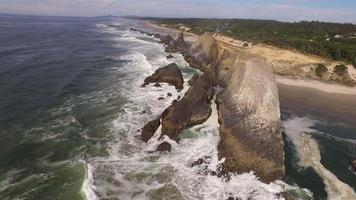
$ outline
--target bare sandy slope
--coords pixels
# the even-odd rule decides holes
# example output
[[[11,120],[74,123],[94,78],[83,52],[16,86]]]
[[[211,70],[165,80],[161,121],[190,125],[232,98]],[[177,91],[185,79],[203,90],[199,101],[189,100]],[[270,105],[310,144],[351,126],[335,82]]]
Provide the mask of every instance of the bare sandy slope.
[[[283,49],[268,45],[262,44],[251,45],[249,42],[247,47],[242,47],[246,42],[215,34],[214,36],[217,40],[221,48],[225,48],[237,53],[244,51],[255,54],[258,54],[266,58],[268,62],[272,65],[274,73],[278,75],[276,79],[278,83],[285,85],[307,88],[311,88],[323,92],[350,95],[356,95],[356,87],[352,87],[346,86],[332,82],[325,83],[325,81],[320,81],[320,78],[316,76],[314,70],[317,64],[322,63],[326,65],[331,73],[335,65],[340,63],[312,55],[308,55],[295,51]],[[149,21],[141,21],[139,25],[154,32],[158,32],[162,34],[168,34],[175,36],[178,32],[178,30],[163,27],[153,24]],[[195,41],[198,36],[195,34],[185,32],[185,37],[187,41]],[[356,80],[356,71],[352,66],[348,66],[350,76]]]
[[[214,37],[218,40],[220,44],[226,48],[233,48],[238,51],[245,51],[253,54],[257,54],[262,56],[266,58],[271,65],[275,74],[293,76],[306,77],[314,79],[333,80],[332,76],[333,68],[342,62],[334,61],[316,56],[301,53],[294,50],[290,50],[278,48],[270,45],[263,44],[259,44],[253,45],[250,43],[233,39],[228,37],[215,34]],[[325,74],[322,78],[318,77],[315,73],[315,69],[318,64],[324,64],[328,69],[329,73]],[[354,80],[356,83],[356,70],[352,66],[348,66],[349,76],[350,74],[350,80]],[[243,46],[245,43],[246,47]]]

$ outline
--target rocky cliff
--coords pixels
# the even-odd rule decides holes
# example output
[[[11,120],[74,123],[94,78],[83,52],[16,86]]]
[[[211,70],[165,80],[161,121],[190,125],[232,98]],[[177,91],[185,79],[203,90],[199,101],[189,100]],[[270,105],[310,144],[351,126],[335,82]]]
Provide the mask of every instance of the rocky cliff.
[[[250,55],[245,57],[237,59],[236,63],[230,69],[224,80],[224,88],[217,98],[217,102],[219,115],[220,131],[221,140],[218,147],[220,157],[226,159],[223,165],[223,172],[248,172],[253,170],[260,179],[266,182],[269,182],[284,176],[284,158],[283,143],[280,122],[280,112],[277,86],[274,80],[271,68],[263,58],[254,55]]]
[[[205,34],[196,40],[189,49],[184,41],[183,35],[179,34],[177,39],[170,42],[165,49],[175,49],[175,52],[181,52],[191,67],[201,70],[204,75],[194,75],[189,82],[191,86],[182,99],[174,102],[163,113],[160,117],[144,126],[141,139],[147,142],[161,124],[161,138],[167,136],[171,139],[178,141],[180,132],[187,127],[202,123],[207,120],[211,113],[211,101],[213,97],[215,88],[220,88],[216,98],[218,108],[221,140],[218,146],[219,157],[226,159],[217,175],[223,175],[232,172],[240,173],[254,171],[259,178],[266,183],[284,177],[284,158],[283,143],[280,122],[280,114],[278,92],[271,67],[262,57],[248,53],[237,53],[220,46],[213,36],[209,34]],[[157,151],[170,151],[172,146],[167,142],[163,142],[157,147]],[[160,69],[152,76],[154,77],[164,69]],[[180,47],[187,48],[182,52]],[[166,79],[175,79],[173,76]],[[151,76],[146,80],[152,80]],[[164,80],[170,84],[170,80]]]
[[[222,166],[222,173],[233,172],[241,173],[244,172],[254,171],[261,180],[268,182],[284,177],[284,156],[283,143],[280,122],[280,112],[277,86],[273,76],[273,72],[271,67],[264,58],[256,55],[243,52],[238,53],[232,52],[225,48],[219,46],[217,42],[212,35],[204,34],[192,45],[189,55],[185,56],[190,65],[202,71],[214,80],[213,84],[223,89],[217,96],[217,102],[219,115],[220,131],[221,140],[218,147],[220,158],[226,158]]]

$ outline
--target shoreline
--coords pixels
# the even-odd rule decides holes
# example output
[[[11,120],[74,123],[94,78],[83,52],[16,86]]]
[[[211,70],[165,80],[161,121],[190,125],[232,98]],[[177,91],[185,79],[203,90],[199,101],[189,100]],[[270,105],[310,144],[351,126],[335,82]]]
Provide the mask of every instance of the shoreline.
[[[146,20],[139,22],[138,25],[140,27],[154,31],[160,33],[168,34],[172,36],[173,37],[175,37],[179,31],[171,28],[162,27],[155,24],[150,21]],[[195,33],[184,32],[185,41],[186,40],[189,42],[193,42],[197,39],[198,35],[194,34]]]
[[[355,95],[356,95],[356,87],[353,87],[339,84],[335,83],[325,82],[317,80],[305,78],[288,76],[283,76],[275,75],[275,79],[278,84],[280,84],[297,87],[303,87],[307,88],[314,89],[327,93],[334,94]]]
[[[345,122],[356,126],[356,110],[352,108],[356,108],[356,87],[352,87],[332,82],[310,79],[302,77],[286,76],[275,75],[275,79],[277,83],[279,91],[280,104],[280,108],[301,113],[313,114],[343,122]],[[174,36],[177,34],[178,30],[158,26],[146,20],[138,24],[142,27],[156,32],[170,34]],[[189,41],[193,41],[199,36],[192,33],[188,33],[184,32],[186,36],[188,34]]]

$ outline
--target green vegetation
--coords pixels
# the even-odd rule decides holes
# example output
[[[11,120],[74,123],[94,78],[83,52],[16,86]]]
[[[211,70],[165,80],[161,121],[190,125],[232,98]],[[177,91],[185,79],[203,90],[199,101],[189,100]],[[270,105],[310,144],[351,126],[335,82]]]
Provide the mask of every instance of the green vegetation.
[[[284,48],[295,49],[301,52],[309,53],[331,59],[343,61],[347,63],[356,63],[356,25],[352,24],[348,24],[328,23],[315,21],[309,22],[304,21],[295,23],[280,22],[271,20],[230,19],[154,19],[155,23],[164,24],[172,28],[178,28],[183,25],[192,28],[191,32],[198,34],[202,34],[206,32],[218,32],[230,37],[255,43],[264,43]]]
[[[347,67],[343,64],[338,64],[340,65],[336,65],[334,68],[334,72],[339,75],[341,76],[345,74],[347,71]]]
[[[318,64],[317,68],[316,68],[315,72],[317,76],[322,77],[323,73],[327,72],[328,71],[324,64]]]

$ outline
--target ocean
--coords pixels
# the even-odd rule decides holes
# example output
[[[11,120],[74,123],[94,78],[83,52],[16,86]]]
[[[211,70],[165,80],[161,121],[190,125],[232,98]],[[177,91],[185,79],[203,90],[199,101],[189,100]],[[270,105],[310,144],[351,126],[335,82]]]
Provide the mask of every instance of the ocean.
[[[326,182],[330,177],[327,171],[332,172],[335,184],[339,184],[341,189],[350,188],[356,189],[356,177],[348,169],[348,161],[356,158],[356,127],[343,123],[338,123],[316,116],[305,114],[301,115],[289,110],[283,110],[283,123],[285,127],[286,155],[286,180],[266,184],[259,181],[253,172],[233,175],[229,183],[215,176],[199,173],[204,169],[216,170],[220,162],[217,155],[217,146],[219,138],[216,108],[207,122],[184,131],[180,143],[173,144],[171,153],[150,153],[157,145],[157,134],[146,144],[140,141],[140,130],[147,122],[158,117],[171,102],[179,96],[183,96],[189,87],[187,83],[181,92],[177,92],[174,87],[164,84],[160,87],[148,86],[142,89],[143,80],[157,69],[174,62],[179,66],[186,81],[196,72],[186,63],[181,55],[175,53],[173,58],[168,60],[164,48],[155,38],[129,30],[140,21],[107,17],[97,18],[44,17],[0,15],[0,199],[8,200],[19,199],[66,199],[70,200],[87,199],[226,199],[230,196],[237,196],[242,199],[280,199],[279,192],[289,191],[305,198],[325,199],[340,190],[328,190]],[[305,131],[319,147],[308,156],[321,155],[320,163],[325,167],[319,171],[312,168],[299,166],[298,156],[303,156],[306,151],[298,151],[299,145],[294,136]],[[191,167],[192,163],[202,157],[207,157],[209,162],[201,166]]]

